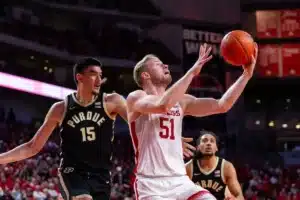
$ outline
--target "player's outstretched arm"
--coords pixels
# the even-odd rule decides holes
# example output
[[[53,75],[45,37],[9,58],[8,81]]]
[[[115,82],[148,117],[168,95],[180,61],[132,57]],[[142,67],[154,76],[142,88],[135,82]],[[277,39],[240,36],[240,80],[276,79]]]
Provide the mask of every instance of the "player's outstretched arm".
[[[128,121],[127,118],[127,106],[125,98],[119,94],[115,93],[107,94],[105,98],[105,100],[106,106],[110,116],[114,117],[115,119],[116,115],[120,115],[126,122]]]
[[[30,141],[23,144],[5,153],[0,154],[0,164],[4,164],[19,161],[33,156],[37,154],[42,148],[51,134],[62,118],[64,110],[64,102],[58,102],[53,105],[48,112],[48,113],[42,125],[39,129],[35,135]]]
[[[184,110],[185,115],[198,116],[198,117],[211,115],[214,114],[224,113],[230,110],[242,93],[246,85],[251,78],[253,74],[255,68],[257,57],[257,46],[256,44],[255,54],[252,58],[252,62],[248,65],[244,67],[244,72],[239,78],[225,93],[220,99],[206,98],[197,98],[191,95],[186,94],[181,102],[181,104]]]
[[[244,198],[241,187],[238,181],[236,171],[232,163],[225,161],[224,169],[224,176],[225,182],[230,193],[228,194],[230,194],[236,198],[238,200],[244,200]]]
[[[207,47],[206,44],[201,46],[199,52],[199,57],[195,64],[187,73],[172,86],[160,97],[153,95],[147,95],[146,92],[140,90],[130,93],[127,99],[127,105],[130,111],[142,113],[164,113],[174,106],[178,102],[182,99],[184,95],[194,76],[199,74],[204,64],[209,61],[213,57],[210,55],[211,47]]]

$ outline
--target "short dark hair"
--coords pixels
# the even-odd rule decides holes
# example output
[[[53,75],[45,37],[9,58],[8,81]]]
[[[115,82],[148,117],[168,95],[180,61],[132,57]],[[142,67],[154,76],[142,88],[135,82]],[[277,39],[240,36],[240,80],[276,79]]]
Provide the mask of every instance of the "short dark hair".
[[[218,144],[219,140],[218,136],[213,132],[212,131],[202,130],[201,132],[200,130],[200,135],[196,141],[196,145],[198,146],[200,144],[202,136],[205,135],[209,134],[210,135],[214,137],[216,141],[216,144]]]
[[[77,84],[76,75],[77,73],[81,73],[88,67],[93,65],[97,66],[102,67],[102,63],[98,60],[96,58],[88,57],[86,58],[84,58],[80,60],[74,65],[73,70],[73,77],[76,84]]]

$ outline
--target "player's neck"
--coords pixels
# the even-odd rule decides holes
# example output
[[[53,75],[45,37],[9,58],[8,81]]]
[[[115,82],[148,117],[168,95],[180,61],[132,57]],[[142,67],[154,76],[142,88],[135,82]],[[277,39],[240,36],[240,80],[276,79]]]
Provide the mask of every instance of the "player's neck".
[[[203,158],[197,161],[199,162],[201,168],[205,168],[210,169],[214,167],[217,161],[217,157],[216,156],[213,156],[209,157]]]
[[[86,105],[90,103],[95,99],[95,95],[91,93],[85,93],[81,90],[77,90],[76,97],[76,98],[81,105]]]
[[[152,84],[148,84],[147,87],[145,87],[143,88],[146,93],[148,94],[157,95],[161,95],[165,92],[166,88],[167,87],[160,85],[162,86],[155,86]]]

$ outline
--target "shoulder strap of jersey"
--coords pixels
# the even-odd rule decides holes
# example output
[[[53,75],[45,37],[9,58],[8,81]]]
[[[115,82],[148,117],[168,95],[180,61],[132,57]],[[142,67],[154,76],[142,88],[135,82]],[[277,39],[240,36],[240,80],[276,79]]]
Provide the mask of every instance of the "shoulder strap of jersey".
[[[96,98],[93,103],[94,105],[95,103],[95,108],[102,108],[103,106],[103,101],[102,103],[103,96],[103,92],[100,92],[96,97]]]
[[[67,97],[67,109],[69,109],[73,107],[79,106],[77,102],[75,93],[71,93],[73,94],[69,94]]]
[[[221,169],[223,160],[223,158],[217,157],[219,158],[218,161],[216,169]]]
[[[59,123],[59,126],[61,126],[65,118],[67,112],[69,108],[69,104],[71,103],[70,98],[72,98],[71,95],[72,94],[68,95],[67,95],[65,99],[63,100],[64,104],[64,112],[62,117]]]
[[[226,161],[224,158],[220,158],[219,156],[219,160],[217,168],[220,169],[221,174],[221,178],[223,182],[224,184],[225,182],[224,169],[224,165]]]
[[[198,164],[198,159],[193,159],[193,173],[200,173],[200,170]]]

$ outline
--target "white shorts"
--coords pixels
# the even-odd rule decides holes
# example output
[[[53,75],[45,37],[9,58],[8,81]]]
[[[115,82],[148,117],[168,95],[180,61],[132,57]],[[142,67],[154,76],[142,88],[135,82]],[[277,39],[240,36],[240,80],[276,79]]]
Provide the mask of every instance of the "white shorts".
[[[172,177],[164,177],[154,178],[137,176],[134,185],[135,194],[137,200],[195,200],[216,200],[208,191],[201,187],[195,184],[190,180],[188,176]]]

